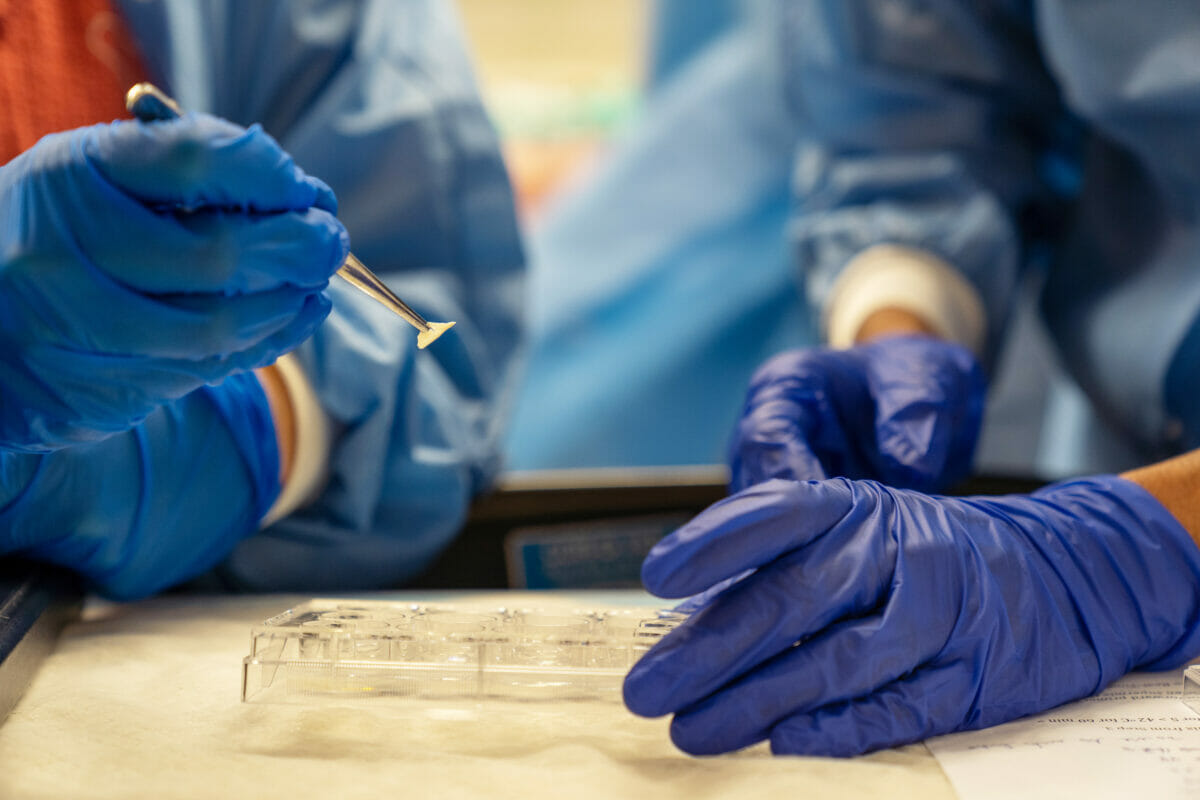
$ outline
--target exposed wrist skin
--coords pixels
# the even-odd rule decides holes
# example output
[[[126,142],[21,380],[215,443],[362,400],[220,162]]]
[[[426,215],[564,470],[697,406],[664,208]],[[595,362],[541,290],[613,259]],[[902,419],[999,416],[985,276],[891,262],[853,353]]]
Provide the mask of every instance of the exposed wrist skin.
[[[831,287],[823,306],[821,325],[824,338],[832,348],[839,349],[852,346],[868,318],[883,310],[903,310],[923,320],[924,325],[941,338],[964,346],[978,357],[984,351],[987,325],[985,309],[977,289],[949,264],[930,252],[901,245],[881,244],[867,248],[850,260]]]
[[[1119,476],[1143,487],[1153,496],[1174,516],[1200,547],[1200,449],[1157,463],[1126,472]]]
[[[281,474],[280,491],[260,523],[260,527],[268,527],[306,505],[317,497],[323,489],[328,478],[333,435],[331,423],[301,363],[295,354],[289,353],[281,356],[268,368],[256,374],[265,395],[275,431]]]
[[[289,395],[276,367],[273,364],[254,370],[266,396],[274,425],[279,453],[280,471],[279,479],[281,487],[286,483],[290,474],[295,448],[296,428],[295,417]]]
[[[933,326],[922,317],[906,309],[897,307],[885,307],[871,313],[863,322],[855,334],[855,343],[862,343],[889,336],[915,334],[924,334],[937,338],[941,338]]]

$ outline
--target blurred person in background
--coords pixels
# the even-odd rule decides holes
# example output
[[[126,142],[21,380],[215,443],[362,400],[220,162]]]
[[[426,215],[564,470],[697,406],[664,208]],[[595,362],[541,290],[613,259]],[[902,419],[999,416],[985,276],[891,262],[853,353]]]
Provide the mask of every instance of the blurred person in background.
[[[883,0],[859,3],[812,2],[727,5],[708,38],[694,33],[654,70],[646,121],[598,179],[563,203],[536,237],[535,356],[527,392],[567,410],[527,407],[539,428],[518,421],[510,443],[517,466],[560,466],[578,459],[671,464],[688,446],[711,449],[719,431],[692,425],[730,375],[710,348],[738,323],[768,343],[784,316],[748,312],[803,304],[782,279],[749,305],[742,293],[791,259],[822,345],[777,354],[752,377],[729,450],[733,494],[661,542],[643,565],[645,585],[663,597],[688,597],[695,614],[636,665],[624,686],[627,705],[641,715],[675,714],[671,736],[689,753],[717,753],[769,739],[776,753],[848,755],[1001,722],[1093,693],[1133,668],[1175,668],[1200,653],[1200,408],[1195,399],[1200,367],[1200,164],[1192,142],[1200,100],[1200,12],[1184,4],[1040,0],[1032,3]],[[1062,472],[1123,470],[1059,483],[1025,496],[952,498],[936,495],[971,471],[985,408],[988,379],[1004,349],[1020,363],[1035,360],[1012,327],[1022,314],[1053,347],[1054,366],[1070,374],[1075,399],[1025,454],[1027,468],[1038,467],[1039,447]],[[750,240],[749,211],[771,207],[785,185],[791,209]],[[1042,419],[1042,405],[1028,405],[1025,423]],[[598,433],[612,448],[593,448]]]
[[[663,0],[652,6],[644,104],[634,126],[615,141],[596,169],[560,192],[530,227],[532,354],[506,444],[510,468],[700,464],[722,462],[749,378],[760,363],[787,348],[829,342],[834,296],[831,260],[807,258],[802,227],[819,207],[807,169],[816,153],[795,89],[791,40],[780,32],[786,4],[729,0],[692,4]],[[1127,469],[1173,451],[1130,430],[1096,393],[1082,391],[1070,359],[1061,356],[1063,315],[1039,308],[1039,295],[1063,294],[1063,289],[1046,285],[1046,231],[1030,238],[1012,266],[1000,268],[980,296],[987,296],[989,398],[974,462],[979,471],[1050,479],[1092,471]],[[1079,191],[1076,125],[1059,118],[1039,156],[1038,202],[1027,203],[1025,226],[1055,228]],[[956,281],[938,282],[934,295],[956,292]],[[970,294],[960,293],[959,308],[973,306]],[[927,283],[908,293],[930,295]]]

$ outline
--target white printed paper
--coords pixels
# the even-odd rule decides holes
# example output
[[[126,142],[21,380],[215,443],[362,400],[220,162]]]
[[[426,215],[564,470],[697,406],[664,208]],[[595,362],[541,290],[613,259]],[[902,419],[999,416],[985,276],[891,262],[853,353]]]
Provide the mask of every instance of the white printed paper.
[[[1182,671],[1127,675],[1100,694],[1038,715],[984,730],[954,734],[926,742],[962,800],[1036,800],[1086,796],[1090,800],[1128,800],[1137,796],[1164,800],[1200,798],[1200,717],[1181,701]]]

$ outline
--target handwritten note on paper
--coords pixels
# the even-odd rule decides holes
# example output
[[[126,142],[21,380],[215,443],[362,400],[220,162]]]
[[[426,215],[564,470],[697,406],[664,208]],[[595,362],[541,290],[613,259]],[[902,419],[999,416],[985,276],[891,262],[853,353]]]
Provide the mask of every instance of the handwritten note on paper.
[[[1090,800],[1125,800],[1136,797],[1152,797],[1156,800],[1200,799],[1200,716],[1181,702],[1182,670],[1162,673],[1140,673],[1126,676],[1098,695],[1030,717],[985,730],[954,734],[926,742],[962,800],[1036,800],[1086,796]]]

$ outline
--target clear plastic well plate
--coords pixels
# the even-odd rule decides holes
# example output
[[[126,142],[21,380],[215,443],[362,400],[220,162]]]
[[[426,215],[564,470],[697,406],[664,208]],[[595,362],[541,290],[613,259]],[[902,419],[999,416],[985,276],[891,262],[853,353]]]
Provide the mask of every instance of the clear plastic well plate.
[[[1182,696],[1182,701],[1196,713],[1200,715],[1200,662],[1186,667],[1184,674]]]
[[[243,702],[317,702],[332,699],[392,697],[546,699],[619,699],[623,677],[643,653],[686,618],[683,613],[647,608],[624,608],[573,610],[479,607],[457,604],[422,604],[312,599],[270,619],[253,629],[250,655],[243,660]]]

